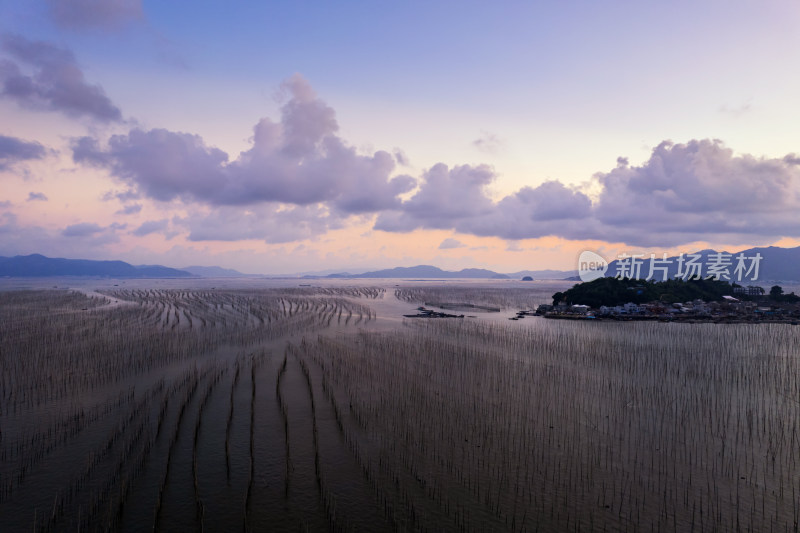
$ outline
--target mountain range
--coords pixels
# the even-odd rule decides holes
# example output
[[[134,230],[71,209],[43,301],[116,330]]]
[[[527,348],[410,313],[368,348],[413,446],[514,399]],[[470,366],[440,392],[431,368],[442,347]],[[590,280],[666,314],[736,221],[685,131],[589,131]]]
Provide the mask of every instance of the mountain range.
[[[7,277],[37,277],[70,276],[106,277],[115,278],[188,278],[193,276],[188,272],[158,265],[147,265],[135,266],[122,261],[103,261],[76,259],[49,258],[39,254],[33,254],[25,256],[0,257],[0,276]]]
[[[258,277],[255,275],[245,274],[233,269],[229,269],[216,266],[190,266],[181,268],[180,270],[187,272],[195,276],[211,278],[230,278],[253,277]]]
[[[338,273],[325,276],[327,278],[345,279],[350,278],[419,278],[442,279],[454,279],[458,278],[465,279],[509,279],[508,275],[498,273],[490,270],[471,268],[458,271],[446,271],[434,266],[426,265],[421,265],[412,267],[397,267],[390,269],[367,272],[360,274]]]
[[[121,261],[102,261],[78,259],[48,258],[38,253],[26,256],[0,257],[0,277],[39,277],[76,276],[122,278],[189,278],[193,277],[224,278],[253,277],[235,270],[212,266],[194,266],[178,269],[157,265],[134,265]],[[402,279],[511,279],[518,280],[526,276],[536,279],[561,279],[578,280],[577,271],[541,270],[527,270],[510,273],[499,273],[491,270],[474,268],[450,271],[429,265],[420,265],[412,267],[399,267],[353,274],[345,272],[302,276],[303,279],[374,279],[379,278]],[[754,258],[758,253],[761,257],[759,264],[758,280],[773,281],[800,281],[800,247],[784,248],[771,246],[754,248],[731,254],[729,271],[733,273],[737,265],[737,256],[741,253],[745,258]],[[704,265],[704,276],[716,250],[704,250],[696,253],[701,257],[698,261]],[[620,268],[619,259],[609,262],[606,277],[616,276]],[[673,277],[677,274],[678,264],[677,257],[668,258],[668,276]],[[646,277],[649,272],[649,258],[641,267],[640,278]],[[658,272],[655,277],[660,280],[662,274]],[[750,280],[746,278],[743,284]]]
[[[548,269],[544,270],[527,270],[510,273],[501,273],[485,269],[471,268],[454,271],[445,270],[429,265],[420,265],[411,267],[398,267],[354,274],[346,272],[341,272],[324,275],[304,275],[305,279],[318,279],[322,278],[333,279],[343,279],[382,278],[395,279],[399,278],[442,279],[510,279],[519,280],[526,276],[536,279],[562,279],[576,275],[576,271],[564,271]]]

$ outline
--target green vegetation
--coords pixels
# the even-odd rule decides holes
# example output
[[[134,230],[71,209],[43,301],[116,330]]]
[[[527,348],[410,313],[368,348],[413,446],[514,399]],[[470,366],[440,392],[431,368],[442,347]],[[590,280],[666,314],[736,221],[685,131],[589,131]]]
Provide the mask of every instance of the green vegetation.
[[[685,302],[700,299],[707,301],[721,300],[723,295],[733,295],[733,287],[725,281],[709,280],[671,280],[660,282],[603,277],[588,283],[577,284],[565,292],[553,294],[554,306],[562,301],[568,304],[583,304],[593,307],[621,305],[628,302],[639,303],[654,301],[661,301],[665,303]]]
[[[793,292],[788,294],[784,293],[783,288],[780,286],[776,285],[771,287],[769,294],[770,301],[771,300],[778,302],[795,303],[800,301],[800,296],[798,296]]]

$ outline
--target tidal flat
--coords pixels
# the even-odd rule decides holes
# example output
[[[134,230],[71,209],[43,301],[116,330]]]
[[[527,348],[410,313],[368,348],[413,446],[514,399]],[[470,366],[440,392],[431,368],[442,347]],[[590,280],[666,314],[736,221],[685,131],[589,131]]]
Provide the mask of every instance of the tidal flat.
[[[588,323],[527,318],[509,321],[519,310],[534,309],[569,282],[408,282],[392,280],[317,282],[247,280],[123,281],[60,280],[51,284],[18,282],[0,289],[0,531],[141,531],[145,530],[268,531],[798,531],[800,516],[800,328],[782,324]],[[474,305],[466,318],[405,319],[401,316],[433,301]]]

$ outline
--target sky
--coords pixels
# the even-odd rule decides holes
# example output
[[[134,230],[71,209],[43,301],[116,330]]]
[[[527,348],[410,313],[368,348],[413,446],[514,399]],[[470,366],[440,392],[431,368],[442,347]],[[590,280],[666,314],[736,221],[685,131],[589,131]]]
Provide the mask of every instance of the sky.
[[[0,257],[38,253],[53,257],[119,259],[135,264],[216,265],[259,274],[364,270],[431,263],[444,269],[486,268],[501,272],[575,268],[581,251],[592,250],[610,260],[623,253],[679,253],[711,248],[733,252],[756,246],[800,246],[800,55],[800,5],[794,0],[487,2],[231,2],[112,0],[0,0]]]

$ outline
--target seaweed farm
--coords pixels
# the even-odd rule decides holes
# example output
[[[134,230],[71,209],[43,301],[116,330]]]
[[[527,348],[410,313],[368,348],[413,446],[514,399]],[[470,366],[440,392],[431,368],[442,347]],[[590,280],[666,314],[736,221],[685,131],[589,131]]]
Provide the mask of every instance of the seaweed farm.
[[[690,324],[550,321],[534,317],[508,322],[509,316],[547,301],[551,287],[403,286],[372,280],[377,286],[263,287],[122,287],[105,286],[76,290],[0,290],[0,530],[5,531],[574,531],[798,531],[800,520],[800,329],[784,324]],[[436,302],[475,310],[466,318],[402,318],[403,314]]]

